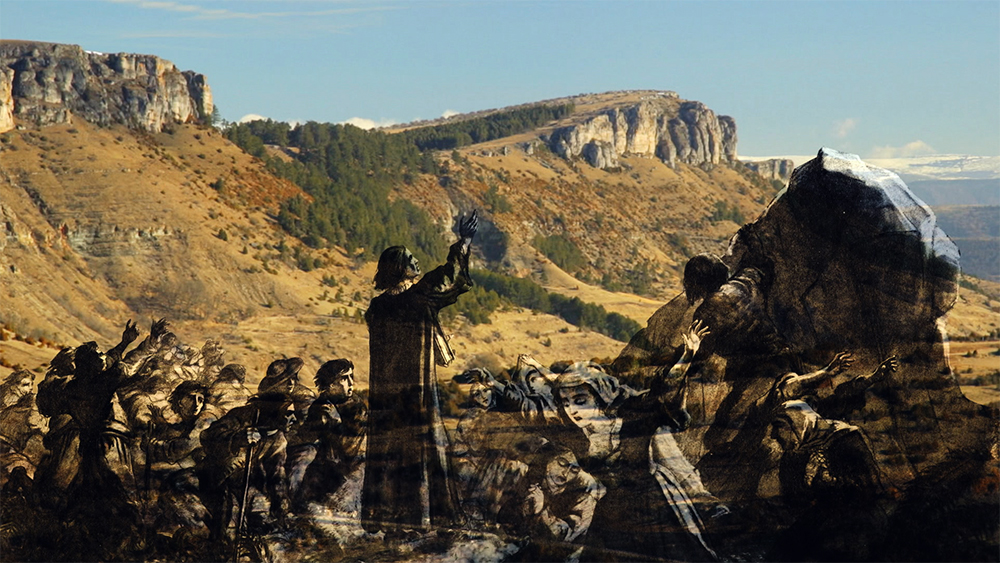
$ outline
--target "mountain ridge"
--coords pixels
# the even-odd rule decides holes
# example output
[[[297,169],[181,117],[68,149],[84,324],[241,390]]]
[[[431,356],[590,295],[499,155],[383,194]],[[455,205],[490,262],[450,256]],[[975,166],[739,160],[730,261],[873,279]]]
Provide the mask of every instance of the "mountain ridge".
[[[275,173],[264,160],[249,155],[203,122],[167,119],[157,133],[132,120],[125,125],[67,111],[67,121],[48,124],[12,110],[15,128],[0,136],[0,205],[5,227],[0,255],[0,281],[6,302],[2,320],[11,332],[59,342],[112,338],[124,319],[169,316],[198,340],[220,333],[235,358],[259,369],[276,356],[301,354],[311,369],[333,353],[354,357],[362,384],[366,376],[366,334],[356,318],[372,295],[372,264],[333,244],[312,248],[281,230],[276,222],[281,204],[296,196],[308,203],[313,196]],[[581,154],[554,152],[544,137],[567,122],[432,154],[436,173],[415,173],[391,186],[390,198],[406,199],[428,215],[447,239],[456,216],[473,208],[482,210],[482,228],[475,247],[478,262],[505,273],[532,278],[552,291],[603,305],[642,324],[660,304],[678,294],[684,262],[698,252],[722,253],[739,224],[761,213],[780,187],[744,166],[717,144],[696,162],[664,159],[654,151],[630,151],[627,134],[616,166],[598,167]],[[521,352],[537,354],[544,360],[614,356],[622,344],[547,315],[532,316],[531,327],[520,324],[517,311],[498,311],[492,327],[457,321],[455,343],[468,357],[508,363]],[[646,90],[576,96],[578,119],[595,118],[645,101]],[[957,319],[956,334],[979,332],[989,320],[990,298],[974,293]],[[572,246],[583,260],[573,267],[542,251],[554,241]],[[284,158],[308,158],[307,151],[288,151]],[[668,105],[681,100],[665,94]]]

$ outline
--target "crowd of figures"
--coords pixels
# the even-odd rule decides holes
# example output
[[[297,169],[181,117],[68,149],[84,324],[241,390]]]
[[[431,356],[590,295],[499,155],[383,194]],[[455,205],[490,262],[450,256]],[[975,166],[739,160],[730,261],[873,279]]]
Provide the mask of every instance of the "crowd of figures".
[[[94,341],[60,351],[36,389],[32,371],[16,371],[2,383],[2,482],[3,548],[5,560],[120,560],[153,559],[226,560],[242,549],[246,554],[261,556],[252,539],[285,527],[289,516],[307,511],[309,503],[334,495],[362,466],[367,415],[366,403],[354,395],[354,372],[351,360],[337,359],[324,363],[313,377],[314,390],[298,381],[303,362],[299,357],[272,361],[254,393],[246,386],[247,370],[240,364],[226,364],[221,344],[210,339],[200,350],[183,347],[163,319],[153,323],[148,337],[128,351],[140,332],[129,322],[119,345],[103,353]]]
[[[182,347],[163,320],[154,322],[146,339],[129,351],[139,332],[129,323],[119,344],[105,353],[93,342],[58,352],[36,392],[33,372],[17,370],[2,383],[3,549],[14,560],[228,559],[242,549],[241,557],[265,557],[253,539],[290,529],[289,520],[314,516],[318,505],[334,505],[348,517],[359,518],[368,414],[366,402],[354,393],[353,363],[345,358],[324,362],[312,379],[316,390],[300,382],[301,358],[272,361],[254,393],[246,385],[246,368],[225,362],[220,343],[210,340],[199,350]],[[683,334],[684,345],[676,362],[659,370],[646,390],[631,389],[592,360],[543,366],[526,355],[502,375],[475,367],[453,377],[469,387],[467,409],[451,432],[447,447],[448,490],[459,510],[451,525],[501,534],[519,542],[518,560],[670,558],[684,560],[740,559],[730,535],[735,514],[708,490],[673,438],[686,429],[691,419],[686,409],[687,370],[710,330],[698,322]],[[775,382],[769,397],[774,416],[768,433],[783,453],[778,469],[783,494],[818,514],[859,515],[877,497],[878,477],[863,437],[855,426],[822,418],[802,397],[817,384],[850,366],[850,355],[840,354],[823,370],[803,376],[791,374]],[[830,529],[829,523],[808,515],[798,518],[797,536]],[[418,533],[414,526],[376,532],[390,536]],[[892,359],[881,370],[895,369]]]
[[[148,336],[132,349],[140,330],[128,322],[120,343],[103,353],[94,341],[60,351],[35,391],[33,373],[19,370],[2,384],[2,544],[5,560],[216,560],[268,558],[265,537],[290,539],[326,509],[358,523],[360,541],[404,541],[430,533],[476,531],[508,538],[516,548],[507,557],[518,560],[866,560],[876,558],[887,528],[882,480],[866,436],[850,421],[899,364],[890,356],[869,375],[845,377],[853,362],[851,353],[836,353],[825,367],[805,374],[761,311],[767,270],[751,266],[732,274],[716,256],[698,255],[686,266],[676,347],[662,345],[640,364],[603,366],[592,361],[560,362],[546,367],[526,355],[500,375],[475,365],[452,377],[468,387],[468,408],[451,430],[442,420],[436,366],[448,366],[452,356],[436,315],[469,288],[468,252],[478,222],[474,213],[460,223],[447,263],[421,277],[415,258],[402,247],[389,248],[380,260],[375,286],[386,291],[373,300],[366,316],[370,332],[371,370],[368,402],[355,393],[353,363],[347,359],[328,360],[312,377],[313,389],[300,378],[301,358],[273,360],[252,392],[244,366],[226,363],[223,347],[210,339],[199,351],[183,347],[163,319],[152,324]],[[723,358],[729,389],[714,413],[698,412],[699,419],[713,421],[700,440],[708,450],[693,463],[682,442],[693,421],[688,403],[693,377],[707,378],[712,358]]]

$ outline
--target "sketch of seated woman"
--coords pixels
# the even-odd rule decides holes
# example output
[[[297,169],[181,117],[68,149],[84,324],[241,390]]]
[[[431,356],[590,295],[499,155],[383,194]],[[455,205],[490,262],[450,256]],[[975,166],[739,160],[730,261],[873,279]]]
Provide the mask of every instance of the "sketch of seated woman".
[[[564,560],[579,552],[578,544],[589,530],[597,503],[605,493],[605,488],[592,476],[581,468],[571,449],[561,445],[546,443],[534,456],[527,474],[507,501],[500,513],[500,520],[511,533],[529,540],[518,553],[517,560]]]
[[[708,494],[690,463],[681,455],[677,446],[652,447],[654,440],[661,443],[673,441],[671,433],[686,430],[691,420],[685,408],[686,372],[690,361],[709,329],[696,322],[684,336],[685,347],[682,356],[672,368],[659,370],[649,391],[638,392],[623,385],[593,362],[578,362],[558,376],[555,387],[565,421],[578,429],[577,438],[568,445],[576,451],[583,468],[594,475],[607,489],[607,494],[597,505],[592,526],[586,541],[597,550],[592,556],[600,558],[644,556],[684,560],[716,560],[716,554],[706,542],[703,518],[696,507],[695,500]],[[713,511],[726,512],[725,508],[714,501]]]
[[[469,392],[469,408],[462,416],[452,439],[451,454],[462,509],[471,522],[487,525],[495,523],[505,495],[515,487],[528,470],[527,464],[521,460],[521,442],[531,438],[520,431],[519,421],[510,413],[496,411],[494,384],[499,385],[487,370],[477,370]]]

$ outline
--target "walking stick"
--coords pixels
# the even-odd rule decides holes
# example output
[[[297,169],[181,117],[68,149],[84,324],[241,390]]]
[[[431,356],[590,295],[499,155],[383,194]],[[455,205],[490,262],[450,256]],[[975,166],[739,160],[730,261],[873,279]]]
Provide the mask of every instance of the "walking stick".
[[[149,505],[151,501],[151,463],[152,441],[155,434],[155,422],[152,415],[147,428],[147,437],[145,447],[144,489],[143,516],[143,529],[144,541],[149,542],[148,517],[149,519]]]
[[[233,559],[234,563],[238,561],[246,507],[248,498],[250,477],[252,470],[252,460],[256,442],[249,444],[246,456],[246,463],[244,485],[238,518]],[[259,410],[255,416],[255,420],[253,428],[256,429],[259,417]]]

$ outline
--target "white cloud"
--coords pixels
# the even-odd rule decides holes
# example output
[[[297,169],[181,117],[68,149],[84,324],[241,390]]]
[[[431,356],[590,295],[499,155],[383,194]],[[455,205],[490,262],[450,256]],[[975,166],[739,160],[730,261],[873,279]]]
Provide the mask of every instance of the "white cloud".
[[[352,125],[365,130],[384,127],[388,127],[396,124],[396,121],[384,119],[377,122],[370,119],[358,117],[353,117],[341,123]]]
[[[228,36],[223,34],[210,32],[205,32],[190,30],[176,30],[174,31],[130,32],[121,34],[120,37],[127,39],[149,39],[172,38],[223,38]]]
[[[460,112],[454,111],[456,110],[447,109],[442,113],[441,117],[444,118],[448,118],[453,116],[460,115]]]
[[[237,122],[240,123],[246,123],[254,121],[264,121],[270,118],[260,115],[256,114],[246,114],[240,118]]]
[[[884,146],[876,146],[870,152],[868,158],[881,159],[909,157],[930,155],[939,153],[938,151],[926,143],[920,140],[916,140],[900,147]]]
[[[857,126],[858,120],[855,118],[848,118],[834,122],[834,133],[837,138],[843,139]]]
[[[299,17],[314,17],[334,15],[345,15],[366,12],[392,10],[397,8],[382,6],[375,6],[360,8],[345,8],[311,11],[254,12],[236,11],[225,9],[210,9],[199,5],[168,1],[136,0],[108,0],[114,3],[135,5],[141,8],[189,14],[195,19],[244,19],[248,20],[272,18]]]

